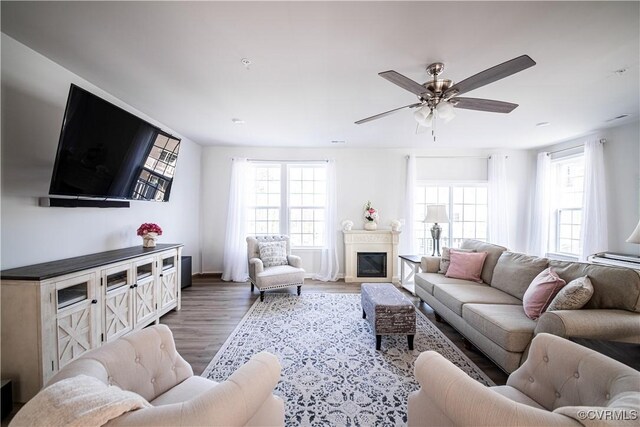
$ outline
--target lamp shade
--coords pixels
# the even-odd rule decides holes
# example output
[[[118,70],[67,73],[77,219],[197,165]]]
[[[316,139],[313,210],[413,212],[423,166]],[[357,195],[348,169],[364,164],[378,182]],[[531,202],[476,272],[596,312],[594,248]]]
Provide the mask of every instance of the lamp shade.
[[[423,222],[426,223],[448,223],[449,219],[446,210],[446,205],[442,204],[433,204],[431,205],[427,205],[427,213],[425,218]]]
[[[625,242],[640,244],[640,221],[639,221],[635,229]]]

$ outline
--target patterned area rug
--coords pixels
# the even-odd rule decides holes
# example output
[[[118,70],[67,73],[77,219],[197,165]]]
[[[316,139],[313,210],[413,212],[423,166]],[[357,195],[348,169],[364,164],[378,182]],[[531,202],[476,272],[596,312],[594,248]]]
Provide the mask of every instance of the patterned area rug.
[[[367,320],[363,319],[359,294],[303,293],[300,297],[286,294],[267,294],[263,303],[256,301],[201,376],[222,382],[257,352],[265,350],[278,356],[282,365],[282,377],[274,393],[285,400],[287,425],[347,425],[380,426],[407,425],[407,394],[419,388],[413,373],[414,362],[421,352],[429,350],[437,351],[478,381],[487,385],[493,385],[492,381],[421,313],[417,310],[417,331],[412,352],[408,350],[406,336],[383,336],[381,351],[375,351],[375,337]]]

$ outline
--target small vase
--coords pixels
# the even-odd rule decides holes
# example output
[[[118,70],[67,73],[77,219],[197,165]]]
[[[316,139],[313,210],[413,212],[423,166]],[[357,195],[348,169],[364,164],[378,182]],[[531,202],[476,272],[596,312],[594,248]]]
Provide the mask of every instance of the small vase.
[[[143,247],[147,248],[151,248],[156,247],[156,241],[158,237],[158,234],[154,232],[149,232],[151,233],[147,233],[142,236],[143,240]]]
[[[368,231],[373,231],[377,230],[377,223],[374,221],[366,221],[364,225],[364,229]]]

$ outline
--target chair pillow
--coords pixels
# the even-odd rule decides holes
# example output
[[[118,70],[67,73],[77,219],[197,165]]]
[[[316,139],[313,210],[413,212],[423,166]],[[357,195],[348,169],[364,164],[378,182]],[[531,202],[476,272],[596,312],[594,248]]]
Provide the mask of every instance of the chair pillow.
[[[482,283],[481,274],[484,263],[487,256],[487,252],[464,252],[456,250],[450,250],[450,264],[445,276],[446,277],[468,280]]]
[[[440,265],[438,273],[446,274],[450,264],[450,252],[452,248],[444,247],[443,248],[442,255],[440,259]],[[453,248],[454,251],[463,252],[477,252],[473,249],[467,249]]]
[[[561,278],[550,268],[546,268],[535,277],[525,292],[523,299],[524,310],[526,315],[534,321],[544,312],[560,289],[567,283]]]
[[[274,266],[287,265],[288,263],[287,257],[286,242],[284,241],[275,241],[273,242],[259,242],[258,244],[259,254],[265,268]]]
[[[579,309],[585,306],[591,298],[594,292],[593,286],[588,276],[584,276],[573,280],[563,287],[560,290],[548,306],[547,311],[562,310],[572,310]]]

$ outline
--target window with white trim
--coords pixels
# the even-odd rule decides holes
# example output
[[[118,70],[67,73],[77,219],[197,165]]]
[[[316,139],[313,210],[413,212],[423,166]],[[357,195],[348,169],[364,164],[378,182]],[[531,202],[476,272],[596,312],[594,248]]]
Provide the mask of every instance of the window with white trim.
[[[257,162],[250,165],[251,172],[247,220],[247,235],[280,234],[289,235],[292,247],[323,247],[325,240],[326,163],[311,163],[307,164],[291,163],[269,163]]]
[[[551,228],[551,239],[549,239],[549,252],[570,256],[579,256],[581,244],[580,238],[582,219],[582,206],[584,175],[584,154],[580,154],[551,160],[552,176],[551,180],[553,189],[551,200],[552,207]]]
[[[418,250],[420,254],[431,254],[433,250],[433,243],[430,230],[433,224],[427,224],[423,222],[427,212],[427,206],[431,204],[446,204],[449,218],[449,224],[439,224],[442,228],[440,243],[440,247],[459,247],[463,239],[470,238],[486,241],[487,237],[487,212],[488,196],[486,182],[477,184],[429,184],[417,185],[416,190],[415,219],[416,220],[415,235]]]

